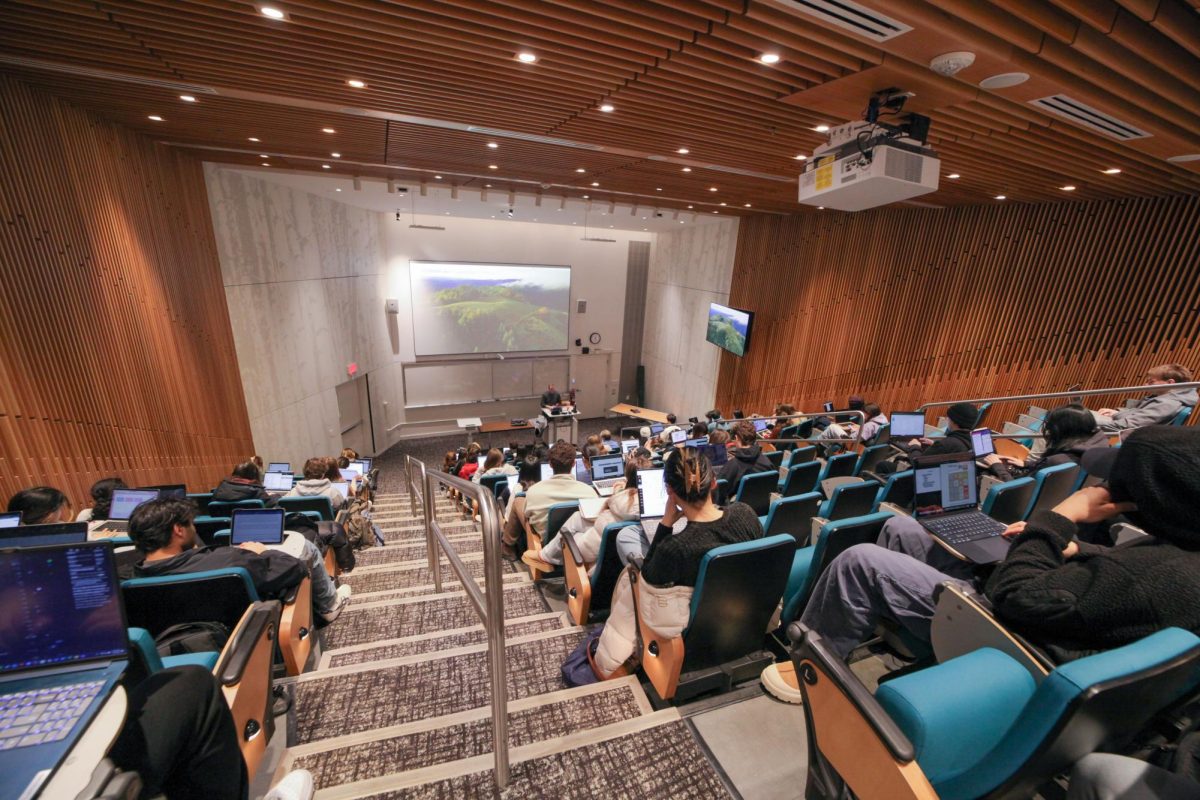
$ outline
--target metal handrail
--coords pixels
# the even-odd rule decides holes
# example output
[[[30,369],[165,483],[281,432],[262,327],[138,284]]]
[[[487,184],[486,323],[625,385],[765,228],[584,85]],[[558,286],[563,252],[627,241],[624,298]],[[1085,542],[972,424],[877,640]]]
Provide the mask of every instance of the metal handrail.
[[[1083,390],[1082,389],[1054,392],[957,400],[929,402],[921,405],[915,410],[922,411],[932,407],[953,405],[957,403],[970,403],[976,405],[987,402],[995,403],[1054,398],[1069,398],[1138,392],[1155,393],[1181,388],[1200,388],[1200,381],[1169,384],[1155,384]]]
[[[508,740],[507,697],[504,631],[503,586],[499,546],[501,531],[496,508],[484,487],[438,470],[427,469],[422,461],[406,457],[412,466],[420,470],[423,491],[422,502],[430,566],[436,591],[441,593],[441,566],[438,548],[443,552],[483,625],[487,636],[489,669],[491,686],[492,742],[495,761],[495,779],[499,790],[505,790],[510,780]],[[482,592],[467,568],[443,532],[434,512],[435,489],[439,485],[450,487],[477,501],[483,538],[484,588]]]

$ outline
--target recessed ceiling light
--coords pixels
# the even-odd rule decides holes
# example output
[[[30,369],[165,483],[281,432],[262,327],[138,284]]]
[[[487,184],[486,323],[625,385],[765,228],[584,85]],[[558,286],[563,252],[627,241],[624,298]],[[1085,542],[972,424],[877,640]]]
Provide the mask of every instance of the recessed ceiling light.
[[[259,142],[260,140],[259,138],[255,137],[248,137],[248,141],[255,143]]]
[[[799,154],[795,156],[794,155],[794,160],[800,160],[802,161],[807,160],[808,156],[803,154]]]
[[[1170,157],[1166,160],[1173,163],[1185,163],[1200,160],[1200,153],[1193,154],[1184,154]]]
[[[520,61],[524,63],[535,63],[538,57],[532,52],[523,51],[518,53],[516,57]]]
[[[444,176],[440,175],[436,175],[434,176],[436,180],[442,180]]]
[[[642,216],[641,218],[642,220],[646,220],[647,218],[646,216]]]
[[[825,124],[819,124],[812,129],[818,132],[822,133],[830,131],[830,127]]]
[[[585,195],[582,196],[582,199],[590,199],[590,196],[585,194]]]
[[[695,207],[692,205],[688,205],[687,207],[688,209],[692,209]]]
[[[602,104],[599,108],[600,111],[606,113],[612,113],[615,109],[614,105],[607,104]]]
[[[1075,191],[1077,186],[1072,185],[1065,185],[1059,188],[1064,191]]]
[[[752,207],[750,203],[746,203],[745,202],[744,207],[748,208]]]
[[[185,102],[193,103],[196,102],[196,98],[193,95],[180,95],[179,99]]]
[[[720,212],[716,210],[714,210],[710,213],[717,214]]]
[[[1006,195],[1000,194],[1001,195],[996,195],[994,199],[999,200],[1004,200],[1006,199]]]
[[[332,134],[337,133],[335,129],[331,127],[326,127],[322,129],[322,132],[328,134]]]
[[[152,121],[160,122],[164,121],[162,117],[158,115],[148,115],[148,119]]]
[[[338,152],[331,152],[331,157],[336,158],[340,158],[341,154]]]
[[[268,159],[270,155],[266,154],[260,154],[260,158],[264,159]]]
[[[489,165],[488,164],[488,169],[492,170],[496,170],[498,169],[498,165],[493,164]]]
[[[592,181],[591,186],[595,187],[599,187],[600,186],[599,182],[593,182]]]
[[[327,164],[323,164],[322,167],[324,169],[331,169],[331,166]]]
[[[258,8],[262,15],[272,19],[278,20],[286,18],[285,12],[278,8],[271,6],[262,6]]]
[[[957,179],[961,177],[958,173],[952,173],[945,176],[949,179]]]
[[[1117,168],[1109,168],[1101,171],[1102,173],[1108,175],[1115,175],[1121,173],[1121,169]]]
[[[338,192],[342,192],[342,189],[340,188],[336,188],[335,191]]]
[[[644,227],[643,227],[642,231],[648,231],[648,228]]]
[[[681,171],[687,173],[685,172],[690,172],[693,170],[689,167],[683,167]]]
[[[684,155],[689,154],[689,149],[685,147],[682,147],[677,149],[677,153],[679,154],[683,154]]]
[[[656,191],[662,192],[662,187],[656,187]]]
[[[777,63],[782,59],[777,53],[769,52],[760,54],[758,59],[762,64],[772,65]]]
[[[263,162],[262,161],[261,166],[265,167],[269,167],[270,165],[270,164],[266,162]]]
[[[990,90],[1008,88],[1019,85],[1027,81],[1029,77],[1028,73],[1018,72],[1012,72],[991,76],[980,81],[979,87]]]
[[[823,210],[826,208],[823,206],[818,206],[818,210]]]
[[[685,224],[685,221],[683,220],[679,220],[679,224]]]
[[[713,186],[715,187],[710,187],[709,190],[711,192],[716,192],[718,191],[718,187],[717,187]]]
[[[492,188],[492,185],[490,184],[485,184],[485,188]]]
[[[727,206],[727,203],[723,202],[719,204],[723,207]]]
[[[492,149],[496,149],[499,147],[498,143],[494,142],[487,142],[487,147]]]
[[[350,79],[346,81],[350,87],[359,89],[366,88],[366,84],[362,80],[356,79]]]

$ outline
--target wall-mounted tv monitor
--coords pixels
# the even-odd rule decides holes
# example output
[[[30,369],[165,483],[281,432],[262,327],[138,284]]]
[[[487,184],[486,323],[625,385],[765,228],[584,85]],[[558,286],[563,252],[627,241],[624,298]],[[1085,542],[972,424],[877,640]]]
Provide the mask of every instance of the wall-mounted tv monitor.
[[[739,357],[745,354],[748,343],[753,316],[753,312],[733,308],[711,302],[708,317],[706,340]]]
[[[415,354],[419,356],[504,352],[560,351],[568,348],[571,271],[570,266],[547,266],[512,264],[409,261]]]

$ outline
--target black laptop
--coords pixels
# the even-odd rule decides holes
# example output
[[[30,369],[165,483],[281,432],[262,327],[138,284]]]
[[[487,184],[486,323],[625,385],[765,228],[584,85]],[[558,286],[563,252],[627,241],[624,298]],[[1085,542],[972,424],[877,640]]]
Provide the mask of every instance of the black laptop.
[[[102,541],[67,545],[11,549],[0,546],[0,619],[6,620],[0,631],[0,798],[23,798],[37,796],[112,692],[127,664],[128,640],[125,617],[111,545]]]
[[[231,545],[237,545],[253,542],[269,545],[281,545],[284,540],[285,511],[281,509],[247,509],[239,508],[233,510],[231,526]]]
[[[637,484],[639,508],[639,515],[642,525],[648,536],[653,536],[661,520],[665,513],[668,500],[664,477],[664,469],[637,470]]]
[[[0,529],[0,548],[17,547],[35,547],[39,546],[83,543],[88,540],[88,524],[84,522],[70,522],[23,526],[15,528]]]
[[[1004,559],[1010,546],[1010,542],[1001,535],[1007,527],[977,509],[977,486],[974,454],[970,451],[938,456],[914,457],[914,517],[949,550],[976,564],[991,564]]]

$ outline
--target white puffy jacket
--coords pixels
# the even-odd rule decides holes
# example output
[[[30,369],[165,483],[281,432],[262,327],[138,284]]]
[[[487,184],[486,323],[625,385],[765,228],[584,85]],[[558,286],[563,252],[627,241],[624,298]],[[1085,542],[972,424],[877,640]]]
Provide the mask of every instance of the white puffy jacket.
[[[595,663],[601,674],[597,677],[607,678],[630,659],[637,647],[637,621],[630,583],[636,582],[638,593],[637,605],[643,621],[656,636],[667,639],[679,636],[688,625],[690,614],[690,605],[694,587],[678,586],[662,589],[652,586],[639,577],[631,581],[630,575],[635,572],[634,567],[627,567],[615,586],[612,598],[610,614],[604,626],[595,655]]]

